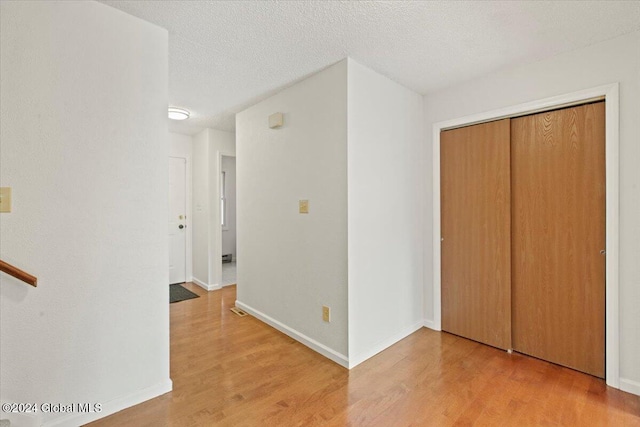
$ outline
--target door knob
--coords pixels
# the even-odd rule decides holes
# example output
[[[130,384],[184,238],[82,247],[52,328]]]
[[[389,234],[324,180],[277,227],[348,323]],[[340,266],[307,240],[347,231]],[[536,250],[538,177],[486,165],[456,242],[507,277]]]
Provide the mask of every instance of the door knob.
[[[180,229],[183,229],[184,227],[185,226],[181,224],[177,227]]]

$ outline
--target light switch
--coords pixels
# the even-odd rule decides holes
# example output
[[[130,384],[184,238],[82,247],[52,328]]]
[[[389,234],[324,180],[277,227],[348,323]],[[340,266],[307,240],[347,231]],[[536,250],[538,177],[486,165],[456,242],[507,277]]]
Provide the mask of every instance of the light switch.
[[[299,200],[299,213],[304,214],[308,214],[309,212],[309,201],[307,200]]]
[[[11,187],[0,187],[0,212],[7,213],[11,212],[11,207],[12,203],[11,196]]]
[[[323,321],[328,322],[330,322],[330,307],[326,306],[322,306],[322,317]]]
[[[273,129],[281,127],[283,124],[283,114],[281,113],[275,113],[269,116],[269,128]]]

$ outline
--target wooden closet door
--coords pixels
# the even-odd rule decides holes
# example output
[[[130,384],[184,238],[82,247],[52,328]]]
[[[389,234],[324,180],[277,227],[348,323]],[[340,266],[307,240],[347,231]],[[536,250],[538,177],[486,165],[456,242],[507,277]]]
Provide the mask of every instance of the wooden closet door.
[[[506,119],[442,132],[441,137],[441,223],[442,235],[441,250],[442,330],[503,349],[511,348],[510,231],[510,120]]]
[[[605,257],[599,252],[605,248],[605,108],[602,102],[513,119],[511,124],[512,146],[512,239],[513,347],[517,351],[604,378],[605,332]]]

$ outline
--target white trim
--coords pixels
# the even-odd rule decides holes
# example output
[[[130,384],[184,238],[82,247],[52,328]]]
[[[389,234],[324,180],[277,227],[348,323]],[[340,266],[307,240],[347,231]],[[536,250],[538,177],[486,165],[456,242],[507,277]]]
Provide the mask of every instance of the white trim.
[[[320,343],[296,330],[245,304],[240,301],[236,300],[235,305],[258,319],[287,335],[304,345],[342,366],[349,369],[349,359],[344,355]]]
[[[185,237],[185,281],[191,281],[190,279],[192,275],[193,268],[192,267],[193,262],[192,259],[192,225],[191,221],[192,209],[192,183],[191,160],[190,154],[185,156],[179,155],[170,155],[169,158],[184,160],[185,166],[185,186],[184,190],[185,194],[185,219],[184,223],[186,228]]]
[[[434,330],[438,330],[440,329],[436,329],[435,326],[434,322],[432,320],[424,319],[423,322],[423,326],[430,329]]]
[[[433,124],[433,271],[433,306],[434,318],[432,322],[434,330],[441,330],[441,254],[440,181],[440,134],[441,130],[547,110],[553,108],[571,105],[603,97],[606,101],[606,138],[605,142],[606,158],[606,320],[606,384],[615,388],[620,388],[619,367],[619,83],[614,83],[571,93],[459,118],[440,122]]]
[[[620,388],[619,357],[619,86],[616,82],[605,90],[605,118],[606,134],[605,138],[606,198],[606,286],[606,304],[605,308],[606,318],[606,383],[615,388]]]
[[[72,413],[46,422],[41,426],[46,427],[63,427],[67,426],[72,427],[86,424],[102,418],[159,396],[172,391],[172,381],[169,379],[164,382],[156,385],[107,402],[103,404],[101,412],[91,413]]]
[[[185,223],[187,228],[186,255],[186,272],[187,280],[190,281],[193,275],[193,200],[193,185],[192,164],[191,153],[186,158],[187,179],[186,198],[187,203]]]
[[[351,369],[395,344],[423,327],[424,321],[422,320],[406,328],[400,332],[390,337],[379,342],[368,350],[355,356],[350,356],[349,359],[348,368]]]
[[[214,192],[216,199],[214,203],[215,204],[214,215],[214,226],[219,228],[216,230],[222,230],[220,214],[221,209],[220,200],[221,195],[220,192],[221,185],[220,181],[220,177],[222,170],[222,156],[232,157],[236,157],[235,152],[223,150],[216,150],[217,172],[215,182],[216,183]],[[217,267],[215,270],[215,275],[214,280],[218,283],[222,283],[222,231],[215,233],[214,249],[213,254]]]
[[[192,279],[192,283],[193,283],[204,289],[208,291],[212,291],[221,289],[221,285],[215,284],[209,285],[202,281],[194,277]]]
[[[640,382],[635,381],[624,378],[620,378],[619,383],[620,381],[620,389],[626,392],[634,394],[640,396]]]

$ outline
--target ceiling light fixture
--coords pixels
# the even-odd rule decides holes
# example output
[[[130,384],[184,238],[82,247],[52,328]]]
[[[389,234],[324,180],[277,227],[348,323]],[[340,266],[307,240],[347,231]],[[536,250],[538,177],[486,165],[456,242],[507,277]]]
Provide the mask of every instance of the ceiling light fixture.
[[[168,118],[174,120],[185,120],[189,118],[190,116],[190,112],[184,109],[173,107],[169,107],[168,110]]]

